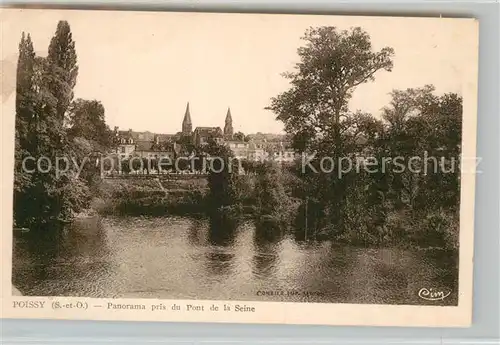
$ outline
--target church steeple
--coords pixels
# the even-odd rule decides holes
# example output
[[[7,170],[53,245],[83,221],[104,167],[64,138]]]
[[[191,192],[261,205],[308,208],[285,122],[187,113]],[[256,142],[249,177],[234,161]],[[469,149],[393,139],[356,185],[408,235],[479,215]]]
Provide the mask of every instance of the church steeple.
[[[189,102],[188,101],[184,117],[182,124],[182,133],[185,134],[190,134],[192,131],[192,124],[191,119],[189,106]]]
[[[228,108],[225,120],[224,132],[224,136],[228,138],[232,138],[233,137],[233,133],[232,118],[230,108]]]

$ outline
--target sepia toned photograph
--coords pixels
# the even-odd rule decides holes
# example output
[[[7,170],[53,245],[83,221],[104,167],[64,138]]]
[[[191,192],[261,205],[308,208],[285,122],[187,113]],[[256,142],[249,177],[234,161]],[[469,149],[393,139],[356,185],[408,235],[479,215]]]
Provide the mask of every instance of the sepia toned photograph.
[[[377,324],[362,319],[357,306],[381,317],[380,322],[389,325],[420,323],[447,325],[470,323],[472,304],[472,252],[475,175],[480,168],[480,158],[475,157],[478,33],[475,19],[145,12],[7,9],[2,11],[2,154],[10,157],[2,168],[10,183],[3,196],[2,274],[3,302],[13,314],[28,317],[33,310],[48,308],[44,314],[72,312],[120,320],[120,313],[145,312],[141,318],[177,321],[176,315],[153,316],[165,310],[182,312],[184,320],[197,311],[205,321],[212,321],[210,313],[227,313],[217,320],[233,320],[232,314],[254,313],[255,322],[306,323],[305,309],[317,323],[341,324],[338,308],[354,308],[346,318],[350,324]],[[65,298],[72,303],[46,302],[48,298]]]

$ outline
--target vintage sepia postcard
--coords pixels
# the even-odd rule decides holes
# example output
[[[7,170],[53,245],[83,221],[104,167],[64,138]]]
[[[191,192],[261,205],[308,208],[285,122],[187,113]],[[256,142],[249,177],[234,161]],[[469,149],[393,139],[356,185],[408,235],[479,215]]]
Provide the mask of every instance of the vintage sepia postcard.
[[[476,19],[303,15],[19,9],[1,9],[2,149],[2,317],[68,319],[403,326],[466,327],[471,324],[472,304],[474,185],[481,161],[476,155],[478,24]]]

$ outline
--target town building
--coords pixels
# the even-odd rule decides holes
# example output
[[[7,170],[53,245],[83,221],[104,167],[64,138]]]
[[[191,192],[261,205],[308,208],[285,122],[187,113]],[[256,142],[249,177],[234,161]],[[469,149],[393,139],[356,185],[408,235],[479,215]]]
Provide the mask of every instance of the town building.
[[[268,141],[264,135],[257,135],[247,140],[241,140],[240,136],[235,136],[232,115],[229,107],[227,111],[223,129],[219,127],[197,127],[193,128],[190,106],[188,101],[181,126],[181,131],[174,134],[162,134],[147,132],[120,131],[115,126],[115,140],[117,144],[116,154],[122,158],[129,158],[136,156],[147,158],[158,158],[167,157],[171,159],[187,154],[191,154],[193,149],[207,145],[211,139],[218,143],[227,145],[236,158],[254,161],[274,160],[281,162],[292,162],[296,157],[294,151],[285,143],[277,140],[281,138],[277,135],[276,140]]]
[[[174,142],[168,141],[160,141],[161,137],[156,134],[153,141],[137,141],[134,156],[140,156],[138,157],[153,159],[168,158],[173,161],[179,153],[179,148],[175,141]]]
[[[251,149],[250,143],[249,142],[241,141],[225,141],[224,143],[229,147],[233,154],[235,158],[242,159],[248,159]]]
[[[279,162],[293,162],[297,157],[297,156],[294,150],[283,143],[277,144],[251,140],[247,142],[243,141],[226,141],[225,143],[231,150],[235,158],[248,160],[251,161],[260,161],[273,160]]]
[[[116,153],[122,158],[126,158],[131,156],[135,150],[135,141],[132,134],[132,130],[130,129],[127,131],[119,131],[117,126],[114,130],[114,139],[117,144],[117,149]]]
[[[218,143],[223,143],[224,139],[223,133],[220,127],[196,127],[196,128],[193,134],[193,143],[196,147],[200,147],[208,144],[210,139]]]

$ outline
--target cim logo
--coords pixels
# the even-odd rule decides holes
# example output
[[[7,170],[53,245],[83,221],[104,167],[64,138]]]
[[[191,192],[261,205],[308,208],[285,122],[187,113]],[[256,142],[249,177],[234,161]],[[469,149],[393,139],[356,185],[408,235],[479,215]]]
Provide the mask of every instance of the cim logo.
[[[446,293],[444,291],[436,290],[432,288],[428,289],[427,288],[423,288],[419,290],[418,295],[421,298],[425,300],[432,301],[436,301],[443,300],[451,294],[451,291]]]

